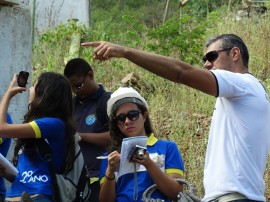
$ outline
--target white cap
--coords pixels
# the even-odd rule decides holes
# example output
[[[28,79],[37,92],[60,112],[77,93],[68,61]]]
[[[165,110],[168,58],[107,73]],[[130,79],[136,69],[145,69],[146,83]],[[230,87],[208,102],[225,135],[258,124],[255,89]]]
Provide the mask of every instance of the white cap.
[[[147,102],[137,91],[130,87],[120,87],[113,93],[107,103],[107,115],[110,117],[119,106],[125,103],[133,103],[144,106],[147,110],[148,109],[148,105]]]

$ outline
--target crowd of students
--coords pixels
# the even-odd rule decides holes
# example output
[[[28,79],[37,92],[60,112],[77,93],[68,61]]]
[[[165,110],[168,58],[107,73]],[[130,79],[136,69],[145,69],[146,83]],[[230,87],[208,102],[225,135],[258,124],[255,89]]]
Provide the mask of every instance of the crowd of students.
[[[13,162],[18,170],[17,176],[8,176],[6,170],[0,165],[0,173],[2,177],[0,195],[2,201],[20,201],[23,192],[27,192],[33,201],[46,202],[54,201],[52,179],[47,162],[39,152],[37,145],[41,138],[45,139],[49,145],[53,155],[52,161],[56,173],[60,173],[68,169],[74,156],[74,133],[79,132],[81,139],[79,143],[87,166],[88,175],[87,179],[92,191],[89,202],[132,201],[142,201],[143,192],[149,187],[156,183],[158,190],[153,194],[153,198],[168,201],[175,201],[179,192],[183,191],[183,187],[175,179],[184,177],[184,162],[178,147],[174,142],[166,140],[160,140],[152,127],[149,112],[149,106],[146,100],[135,89],[128,87],[121,87],[112,93],[106,91],[103,86],[95,82],[94,73],[90,65],[83,58],[76,58],[68,61],[63,74],[51,72],[45,72],[40,75],[34,85],[30,87],[29,106],[22,124],[12,124],[7,111],[10,102],[13,97],[28,89],[17,85],[17,75],[14,76],[2,99],[0,106],[0,132],[1,142],[0,151],[5,157],[10,143],[10,138],[16,138]],[[215,201],[253,202],[266,201],[264,178],[270,144],[270,109],[268,93],[261,82],[248,71],[249,57],[248,49],[241,38],[233,34],[222,34],[210,39],[206,44],[206,51],[203,59],[205,69],[195,67],[176,59],[146,52],[132,48],[106,42],[88,42],[81,45],[94,47],[94,58],[101,61],[109,59],[113,57],[124,58],[153,73],[170,80],[201,91],[217,98],[211,124],[204,169],[204,183],[205,193],[202,202]],[[141,156],[133,156],[129,161],[140,166],[136,172],[119,173],[121,146],[124,139],[139,136],[147,136],[146,152]],[[11,185],[6,194],[3,179],[10,180]],[[105,155],[107,159],[100,160],[95,157]]]

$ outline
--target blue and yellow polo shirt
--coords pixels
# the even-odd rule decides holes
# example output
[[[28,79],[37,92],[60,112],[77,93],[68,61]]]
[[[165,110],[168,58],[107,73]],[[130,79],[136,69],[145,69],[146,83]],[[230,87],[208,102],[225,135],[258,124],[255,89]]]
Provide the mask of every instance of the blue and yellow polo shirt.
[[[183,175],[184,170],[184,166],[182,158],[177,146],[175,142],[164,140],[159,140],[153,136],[155,134],[151,134],[147,141],[147,150],[151,159],[159,166],[161,170],[167,174],[178,174]],[[129,173],[122,176],[118,178],[116,172],[116,180],[117,178],[116,187],[116,201],[120,202],[125,201],[134,201],[133,197],[134,191],[134,173]],[[138,201],[142,201],[142,196],[144,191],[149,187],[155,184],[151,177],[148,173],[144,166],[141,165],[137,172],[138,192]],[[108,164],[108,160],[104,159],[101,164],[100,177],[100,183],[102,184],[104,181],[105,174]],[[165,201],[171,201],[166,198],[163,194],[157,191],[152,194],[152,198],[157,198],[162,199]]]

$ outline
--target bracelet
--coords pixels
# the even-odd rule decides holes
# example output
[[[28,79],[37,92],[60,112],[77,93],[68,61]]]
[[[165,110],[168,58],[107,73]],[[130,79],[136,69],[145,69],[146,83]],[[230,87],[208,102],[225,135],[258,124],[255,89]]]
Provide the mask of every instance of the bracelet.
[[[105,178],[111,181],[115,179],[115,174],[112,178],[108,177],[105,173]]]

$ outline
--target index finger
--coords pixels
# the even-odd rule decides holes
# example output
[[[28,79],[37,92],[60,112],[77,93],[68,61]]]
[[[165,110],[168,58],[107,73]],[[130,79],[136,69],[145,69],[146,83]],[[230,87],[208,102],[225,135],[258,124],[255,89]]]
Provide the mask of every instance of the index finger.
[[[14,73],[13,76],[13,80],[17,80],[18,74]]]
[[[82,45],[80,46],[85,46],[86,47],[90,46],[95,47],[99,46],[101,43],[102,42],[85,42],[80,44]]]

